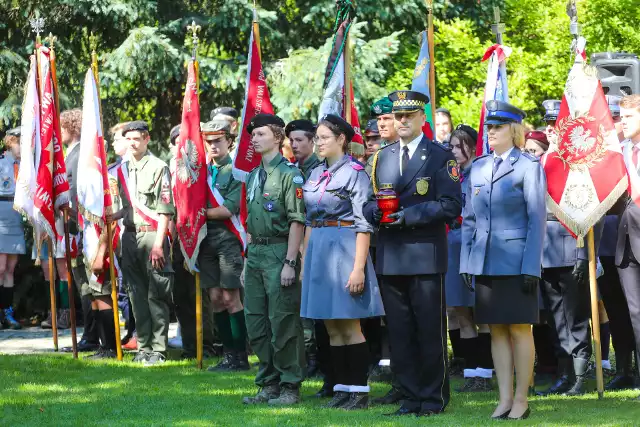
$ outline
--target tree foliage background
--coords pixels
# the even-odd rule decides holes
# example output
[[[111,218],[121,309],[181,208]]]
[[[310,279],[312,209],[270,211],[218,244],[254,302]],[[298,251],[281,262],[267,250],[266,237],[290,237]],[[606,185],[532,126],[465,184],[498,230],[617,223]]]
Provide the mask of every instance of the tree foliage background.
[[[34,36],[29,27],[29,19],[38,16],[46,18],[45,34],[54,33],[56,40],[62,109],[79,106],[82,98],[82,82],[91,58],[90,36],[92,31],[97,37],[105,128],[123,120],[144,119],[150,122],[155,152],[165,152],[169,128],[180,121],[181,102],[186,77],[185,66],[192,48],[185,28],[194,20],[202,26],[198,55],[201,67],[201,101],[203,121],[215,106],[230,105],[240,109],[243,102],[248,42],[254,5],[247,0],[9,0],[3,0],[0,7],[0,132],[18,124],[29,55],[34,48]],[[569,50],[570,40],[564,1],[512,0],[434,0],[437,105],[449,108],[455,121],[477,126],[487,65],[480,62],[483,52],[495,41],[491,29],[494,5],[500,7],[506,27],[504,43],[514,49],[507,66],[511,101],[528,112],[530,124],[540,124],[541,100],[560,97],[572,59]],[[258,10],[263,56],[272,98],[278,112],[284,119],[316,117],[335,15],[335,0],[258,0]],[[417,35],[425,26],[427,9],[420,0],[397,0],[389,2],[358,0],[358,23],[353,29],[354,61],[354,87],[361,123],[366,122],[371,102],[393,90],[409,87],[419,48]],[[633,24],[640,21],[640,8],[635,7],[637,0],[578,0],[579,17],[590,53],[610,50],[640,53],[640,35]]]

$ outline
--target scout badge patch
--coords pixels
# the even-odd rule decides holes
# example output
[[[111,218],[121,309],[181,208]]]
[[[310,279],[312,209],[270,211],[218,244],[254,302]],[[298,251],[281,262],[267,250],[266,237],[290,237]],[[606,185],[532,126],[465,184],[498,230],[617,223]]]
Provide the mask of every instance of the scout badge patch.
[[[458,170],[457,162],[454,160],[449,160],[447,163],[447,171],[450,177],[454,182],[458,182],[460,179],[459,168]]]

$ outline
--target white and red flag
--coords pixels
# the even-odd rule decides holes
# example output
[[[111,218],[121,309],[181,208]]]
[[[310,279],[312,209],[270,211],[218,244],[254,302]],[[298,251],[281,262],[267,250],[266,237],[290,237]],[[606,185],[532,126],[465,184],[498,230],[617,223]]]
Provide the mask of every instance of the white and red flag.
[[[113,213],[113,201],[111,193],[100,112],[100,101],[94,71],[90,68],[85,75],[81,136],[78,164],[78,185],[77,192],[79,213],[82,217],[83,237],[83,253],[94,273],[93,279],[102,284],[109,269],[109,254],[107,250],[106,215]],[[117,247],[119,235],[116,225],[112,231],[112,240],[113,248]],[[117,260],[113,264],[117,269]]]
[[[234,159],[233,170],[234,177],[245,182],[249,172],[259,165],[262,157],[255,151],[250,135],[244,129],[249,122],[258,114],[262,113],[267,114],[274,114],[274,110],[271,102],[268,88],[266,82],[266,78],[260,56],[259,41],[259,35],[256,31],[256,24],[254,23],[250,38],[249,46],[248,63],[245,98],[242,114],[241,121],[243,129],[238,133],[240,133],[237,153]]]
[[[200,129],[200,111],[198,93],[198,76],[197,63],[192,59],[188,65],[188,74],[183,105],[179,142],[176,158],[175,184],[173,189],[177,214],[176,219],[177,237],[187,265],[190,271],[197,271],[196,266],[200,244],[206,235],[207,186],[206,155]]]
[[[573,235],[577,237],[579,246],[583,245],[583,238],[588,232],[606,213],[626,190],[629,182],[620,145],[607,102],[595,68],[586,64],[584,58],[584,40],[577,50],[575,62],[569,74],[556,126],[558,136],[557,145],[552,145],[542,160],[548,184],[547,207]]]
[[[21,126],[20,149],[21,157],[14,200],[14,209],[25,215],[34,228],[36,244],[39,250],[41,240],[42,226],[49,224],[39,213],[39,209],[36,209],[37,173],[39,164],[41,147],[40,138],[40,103],[37,85],[36,57],[32,55],[30,59],[30,65],[23,104],[21,120]]]

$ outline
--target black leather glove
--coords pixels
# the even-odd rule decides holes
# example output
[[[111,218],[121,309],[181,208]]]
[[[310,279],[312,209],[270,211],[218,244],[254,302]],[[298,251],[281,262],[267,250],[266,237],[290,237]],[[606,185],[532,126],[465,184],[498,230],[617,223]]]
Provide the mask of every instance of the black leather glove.
[[[379,225],[382,217],[382,211],[376,206],[375,210],[373,212],[373,216],[374,224],[372,225]]]
[[[472,275],[467,273],[462,273],[460,274],[464,283],[467,287],[470,292],[474,292],[475,291],[473,285],[472,279]]]
[[[385,224],[387,227],[394,228],[399,228],[405,225],[405,216],[404,212],[401,210],[399,211],[388,215],[388,218],[392,219],[396,219],[395,220],[394,222]]]
[[[587,260],[579,259],[575,263],[572,275],[577,284],[582,285],[588,282],[589,276],[589,265]]]
[[[528,275],[524,275],[523,279],[522,292],[526,294],[530,294],[534,292],[536,290],[539,279],[538,277]]]

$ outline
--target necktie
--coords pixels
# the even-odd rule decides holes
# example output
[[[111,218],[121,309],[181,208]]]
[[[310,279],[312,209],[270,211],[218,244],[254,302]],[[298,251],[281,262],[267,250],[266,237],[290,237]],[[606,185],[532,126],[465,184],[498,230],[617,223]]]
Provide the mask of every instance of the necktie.
[[[632,162],[637,172],[638,169],[638,161],[639,157],[640,149],[637,145],[634,145],[633,147]]]
[[[406,170],[408,166],[409,160],[409,150],[408,146],[404,146],[403,149],[402,159],[401,166],[401,174],[403,174]]]
[[[209,170],[211,178],[211,187],[214,188],[216,183],[217,177],[219,170],[217,166],[210,164],[209,165]]]
[[[492,176],[495,176],[503,160],[502,157],[499,156],[494,158],[494,162]]]
[[[265,169],[261,168],[259,171],[260,189],[261,192],[263,192],[265,183],[266,183],[267,177],[267,173]]]

